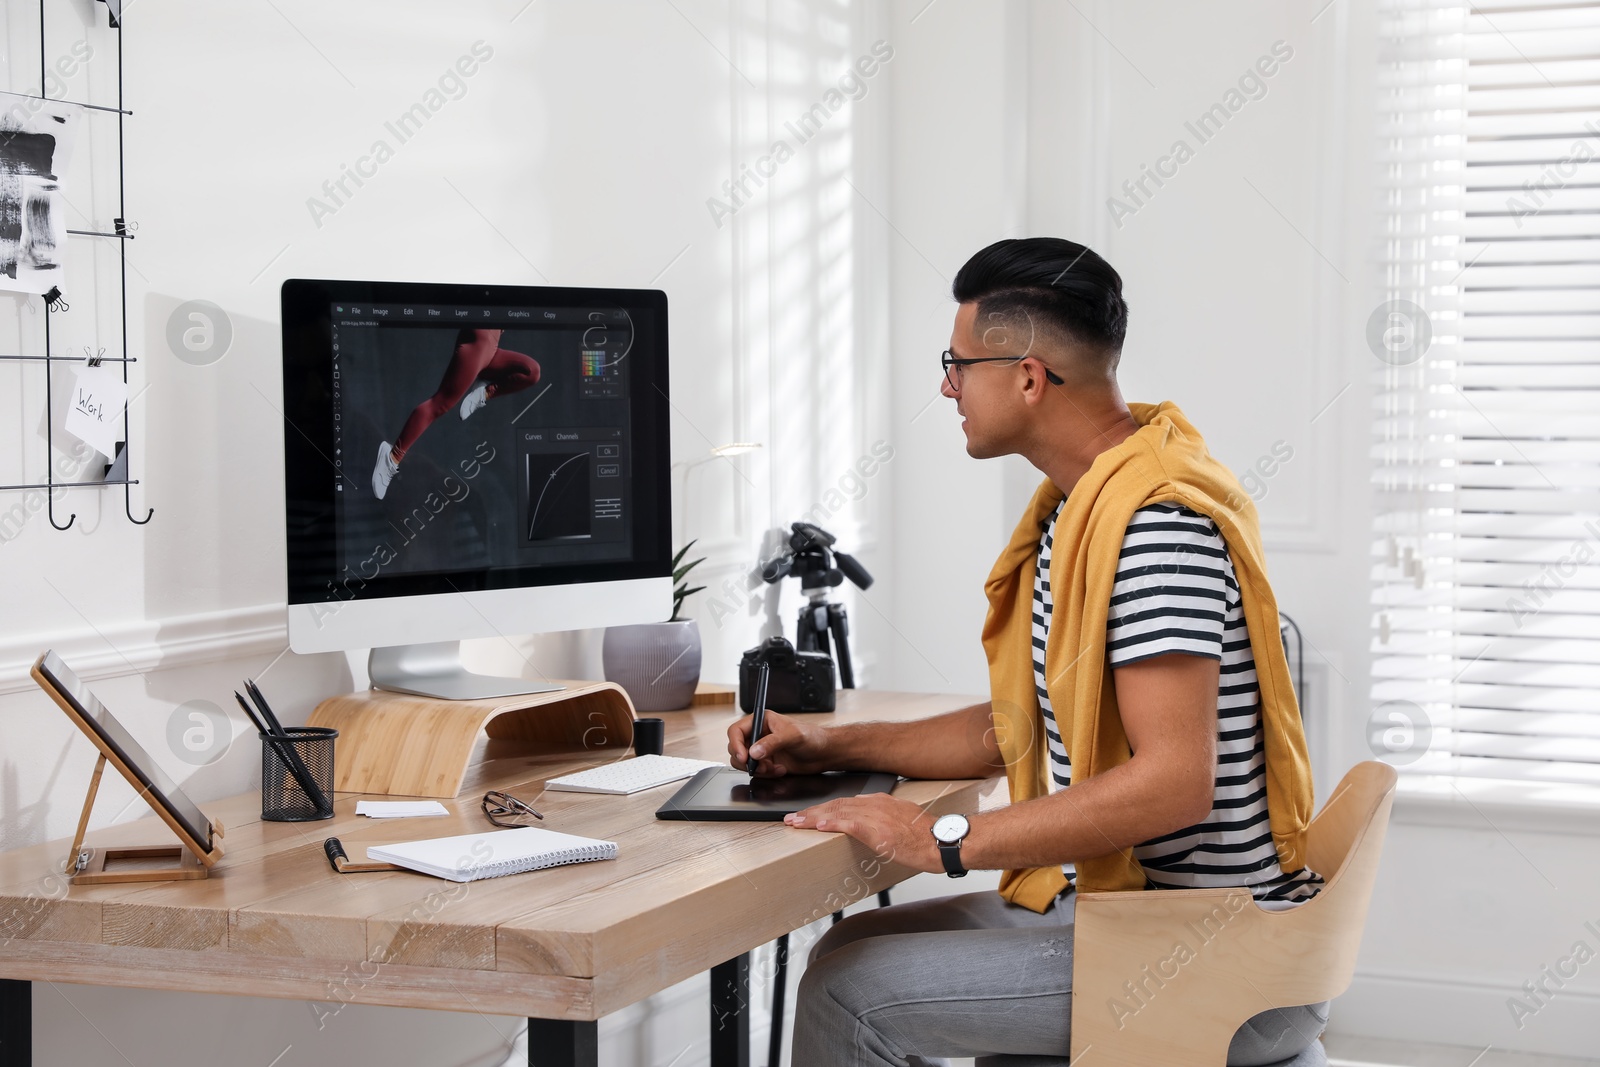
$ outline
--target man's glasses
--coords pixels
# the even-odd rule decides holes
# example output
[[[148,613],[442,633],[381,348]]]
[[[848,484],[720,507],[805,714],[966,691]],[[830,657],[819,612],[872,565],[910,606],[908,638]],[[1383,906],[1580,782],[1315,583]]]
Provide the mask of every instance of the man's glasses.
[[[941,365],[952,390],[957,391],[961,390],[961,368],[969,365],[996,362],[1015,363],[1024,357],[996,357],[964,358],[956,357],[951,350],[945,350],[941,355]],[[1045,366],[1046,379],[1054,385],[1063,385],[1065,381]]]
[[[529,816],[542,820],[544,816],[524,802],[504,792],[492,790],[484,795],[482,803],[483,812],[493,825],[505,828],[518,828],[527,824],[511,821]]]

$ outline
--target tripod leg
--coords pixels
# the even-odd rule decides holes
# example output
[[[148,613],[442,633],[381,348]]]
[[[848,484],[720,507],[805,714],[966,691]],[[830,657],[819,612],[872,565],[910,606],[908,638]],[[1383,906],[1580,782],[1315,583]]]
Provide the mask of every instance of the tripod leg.
[[[829,639],[832,611],[836,606],[824,602],[818,603],[812,602],[802,607],[798,617],[795,647],[797,651],[818,652],[824,655],[832,656]]]
[[[799,608],[794,646],[797,651],[817,651],[818,632],[814,624],[814,616],[812,607],[809,603]]]
[[[848,642],[848,618],[843,605],[829,604],[828,623],[838,650],[837,661],[841,688],[851,689],[855,687],[853,671]]]

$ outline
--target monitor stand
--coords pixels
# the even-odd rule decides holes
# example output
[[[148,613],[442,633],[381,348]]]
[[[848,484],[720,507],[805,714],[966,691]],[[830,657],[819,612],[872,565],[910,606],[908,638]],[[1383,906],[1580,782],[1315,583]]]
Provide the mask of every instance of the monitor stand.
[[[470,672],[461,664],[459,640],[372,648],[369,657],[368,669],[371,686],[383,690],[449,700],[469,700],[561,691],[565,686],[524,679],[481,675]]]
[[[482,765],[527,767],[529,759],[551,766],[620,759],[632,745],[634,715],[626,692],[616,683],[569,681],[551,693],[459,701],[436,699],[373,689],[333,696],[316,705],[307,724],[339,731],[333,785],[340,797],[348,793],[440,798],[456,797],[469,779],[482,789]]]

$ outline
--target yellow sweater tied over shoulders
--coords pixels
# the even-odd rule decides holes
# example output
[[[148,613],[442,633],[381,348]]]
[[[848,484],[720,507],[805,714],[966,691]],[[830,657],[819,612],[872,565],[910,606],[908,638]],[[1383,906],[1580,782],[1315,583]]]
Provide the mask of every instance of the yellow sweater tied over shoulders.
[[[1057,521],[1049,571],[1054,604],[1045,651],[1046,686],[1071,762],[1073,782],[1080,782],[1129,761],[1131,754],[1119,711],[1105,643],[1109,603],[1125,530],[1136,509],[1153,504],[1176,502],[1212,519],[1224,538],[1237,576],[1260,692],[1270,827],[1282,869],[1290,873],[1305,866],[1306,831],[1312,814],[1313,786],[1303,729],[1280,634],[1276,601],[1268,583],[1256,509],[1233,474],[1210,455],[1201,436],[1174,404],[1129,404],[1139,429],[1122,443],[1100,454],[1072,491]],[[1041,484],[985,584],[990,607],[982,635],[990,670],[993,721],[1014,804],[1047,794],[1049,755],[1036,693],[1032,649],[1032,588],[1042,532],[1065,494],[1048,479]],[[1107,855],[1073,857],[1080,891],[1141,890],[1148,884],[1131,847]],[[1007,900],[1042,913],[1069,883],[1060,866],[1004,871],[999,891]]]

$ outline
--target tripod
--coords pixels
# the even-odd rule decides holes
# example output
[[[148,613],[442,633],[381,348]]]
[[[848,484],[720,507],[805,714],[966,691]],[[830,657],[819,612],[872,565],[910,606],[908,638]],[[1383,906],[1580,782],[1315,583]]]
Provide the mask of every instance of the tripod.
[[[763,565],[762,577],[768,583],[775,583],[788,576],[799,578],[808,603],[800,608],[794,645],[797,651],[809,651],[832,655],[835,646],[839,688],[854,689],[853,667],[848,644],[849,625],[845,607],[827,600],[828,591],[841,585],[846,578],[863,590],[870,587],[874,579],[852,556],[833,548],[835,536],[813,524],[795,521],[785,551]]]

